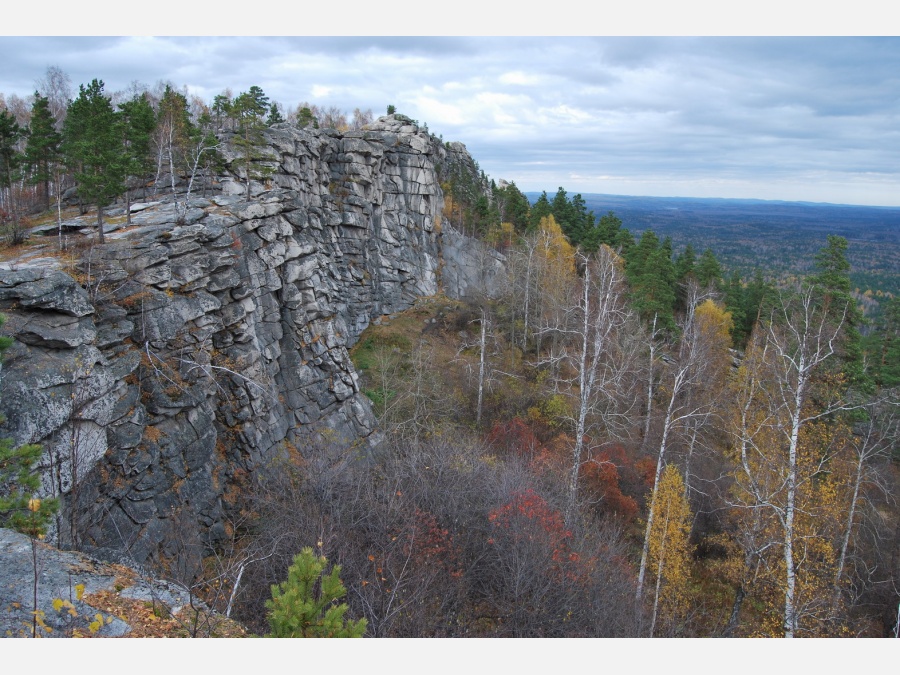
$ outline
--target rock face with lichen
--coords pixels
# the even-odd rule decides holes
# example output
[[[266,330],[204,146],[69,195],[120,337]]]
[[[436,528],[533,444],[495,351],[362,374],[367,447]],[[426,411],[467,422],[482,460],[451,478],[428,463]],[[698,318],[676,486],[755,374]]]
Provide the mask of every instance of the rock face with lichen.
[[[64,498],[55,531],[59,544],[97,551],[122,552],[137,563],[157,557],[189,561],[228,535],[228,514],[243,484],[252,474],[292,448],[309,453],[316,440],[342,444],[350,452],[365,453],[378,436],[370,404],[360,391],[348,350],[374,318],[410,307],[417,298],[445,291],[454,298],[490,286],[502,269],[502,257],[440,224],[443,200],[437,168],[472,161],[461,144],[445,145],[402,116],[390,116],[359,132],[309,131],[281,124],[268,129],[262,162],[272,171],[265,184],[251,181],[249,202],[243,177],[233,172],[221,177],[213,196],[153,198],[159,202],[134,214],[132,227],[110,234],[106,246],[85,246],[78,262],[56,269],[28,266],[0,272],[0,309],[8,318],[3,331],[17,339],[3,361],[0,409],[7,419],[0,434],[43,445],[43,492]],[[238,157],[225,143],[226,162]]]

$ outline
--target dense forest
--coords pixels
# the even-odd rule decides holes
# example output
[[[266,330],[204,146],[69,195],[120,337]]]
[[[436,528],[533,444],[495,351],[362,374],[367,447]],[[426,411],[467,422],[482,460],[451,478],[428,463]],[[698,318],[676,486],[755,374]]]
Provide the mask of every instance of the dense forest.
[[[696,240],[675,251],[672,240],[644,228],[637,237],[613,211],[597,217],[579,194],[543,195],[532,204],[514,183],[491,181],[482,171],[443,166],[444,222],[504,254],[505,280],[460,301],[436,295],[368,327],[351,354],[378,416],[382,440],[373,451],[324,438],[316,447],[285,447],[283,458],[258,471],[235,497],[230,545],[208,552],[200,569],[159,568],[258,634],[473,637],[895,636],[900,595],[900,512],[898,508],[897,388],[900,383],[900,297],[884,297],[875,321],[866,318],[854,293],[848,239],[833,234],[816,243],[808,274],[776,279],[723,268],[707,241]],[[63,73],[53,69],[31,101],[0,99],[0,216],[7,245],[22,246],[35,222],[56,221],[67,204],[95,208],[101,242],[104,207],[177,182],[189,191],[207,189],[219,168],[219,139],[231,135],[248,177],[266,171],[258,153],[265,126],[279,122],[345,129],[371,122],[370,111],[349,115],[304,104],[287,113],[256,87],[236,96],[227,91],[210,102],[191,99],[171,85],[108,96],[97,79],[72,96]],[[30,464],[34,457],[3,444],[0,457]],[[301,628],[304,611],[322,632]],[[3,470],[1,488],[18,480]],[[30,503],[22,491],[17,509]]]
[[[676,253],[682,251],[688,244],[702,242],[713,250],[724,267],[749,276],[759,269],[767,279],[780,283],[792,276],[809,274],[813,268],[815,252],[829,233],[843,237],[849,242],[848,256],[853,293],[867,317],[877,316],[882,298],[889,298],[900,293],[900,212],[897,208],[754,200],[641,197],[594,194],[585,194],[583,198],[588,208],[597,213],[615,212],[636,234],[652,228],[660,237],[671,236]],[[540,193],[526,193],[532,203],[540,197]]]

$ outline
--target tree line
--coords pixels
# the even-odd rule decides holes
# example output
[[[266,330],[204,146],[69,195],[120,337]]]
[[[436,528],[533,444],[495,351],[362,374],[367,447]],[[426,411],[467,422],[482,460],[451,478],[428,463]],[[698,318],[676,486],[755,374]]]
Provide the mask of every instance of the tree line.
[[[24,217],[50,209],[54,202],[60,222],[64,195],[76,197],[83,215],[88,204],[97,207],[98,236],[103,240],[103,209],[121,197],[125,200],[125,212],[130,223],[130,201],[134,193],[170,189],[182,211],[197,183],[206,190],[220,168],[219,137],[231,133],[238,152],[233,164],[247,186],[248,199],[251,181],[264,179],[272,173],[260,153],[264,127],[285,121],[304,127],[348,129],[359,128],[373,121],[372,111],[356,109],[350,117],[335,107],[320,107],[305,102],[287,111],[255,85],[235,96],[228,89],[208,103],[169,83],[159,83],[152,89],[134,82],[125,92],[106,93],[104,81],[96,78],[73,93],[69,77],[57,67],[50,67],[31,98],[0,95],[0,223],[6,243],[17,244],[25,240]]]

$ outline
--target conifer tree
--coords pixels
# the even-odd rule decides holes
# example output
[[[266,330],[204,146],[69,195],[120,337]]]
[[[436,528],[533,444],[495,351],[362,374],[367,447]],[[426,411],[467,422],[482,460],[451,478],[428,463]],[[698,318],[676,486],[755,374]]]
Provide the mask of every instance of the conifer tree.
[[[715,288],[719,287],[723,279],[722,270],[720,265],[711,249],[706,248],[696,264],[695,273],[698,282],[702,288],[707,288],[711,286]]]
[[[126,177],[139,177],[152,171],[150,151],[151,135],[156,126],[155,114],[147,98],[142,95],[138,95],[128,101],[119,105],[121,122],[123,171]],[[127,222],[131,224],[130,191],[125,189]]]
[[[63,147],[67,162],[74,170],[78,193],[85,201],[97,204],[97,223],[100,243],[105,243],[103,223],[103,208],[124,191],[124,164],[122,160],[122,147],[119,121],[109,98],[103,93],[104,83],[95,79],[86,87],[81,84],[78,98],[70,105],[64,126]]]
[[[816,255],[817,274],[812,277],[811,282],[819,287],[822,301],[832,321],[843,321],[843,333],[840,340],[841,362],[849,383],[867,389],[871,386],[871,382],[864,373],[860,328],[864,321],[863,317],[851,295],[851,283],[849,274],[851,267],[846,255],[848,243],[844,237],[828,235],[826,245]]]
[[[267,119],[266,124],[270,126],[274,124],[284,122],[284,118],[281,114],[277,104],[272,102],[269,109],[269,114]]]
[[[177,195],[177,180],[182,171],[186,170],[189,164],[188,156],[191,136],[194,131],[189,112],[187,98],[182,94],[167,85],[158,107],[156,123],[152,141],[155,146],[157,166],[156,178],[157,184],[163,172],[164,165],[167,165],[172,193]]]
[[[62,138],[55,125],[56,121],[51,111],[49,99],[35,92],[25,152],[25,161],[31,169],[30,183],[41,186],[40,194],[42,205],[45,210],[50,208],[50,192],[49,185],[54,176],[53,168],[61,160],[60,147]]]
[[[296,124],[300,128],[305,128],[309,126],[313,128],[318,128],[318,122],[316,117],[310,108],[305,106],[298,111]]]
[[[232,105],[232,113],[237,123],[237,135],[234,141],[239,150],[240,156],[234,160],[234,164],[245,172],[246,186],[246,197],[249,201],[251,195],[251,180],[256,179],[263,179],[271,175],[271,169],[258,166],[261,159],[259,150],[266,143],[262,132],[265,128],[264,117],[268,111],[268,99],[260,88],[254,85],[248,92],[241,93],[234,101]]]
[[[680,283],[685,283],[689,275],[693,274],[695,270],[696,260],[696,255],[692,245],[689,243],[681,254],[676,258],[675,265],[676,277]]]
[[[347,592],[340,578],[340,565],[333,566],[330,572],[326,573],[327,559],[321,556],[316,556],[311,547],[306,547],[295,557],[286,581],[271,587],[272,599],[265,602],[269,613],[268,617],[272,632],[269,637],[362,637],[368,624],[365,618],[355,621],[345,619],[348,604],[338,602]]]
[[[3,437],[0,441],[0,527],[8,527],[33,537],[40,537],[44,535],[51,517],[58,507],[58,501],[54,499],[39,499],[34,496],[39,488],[39,477],[35,470],[35,466],[39,460],[42,452],[41,445],[27,444],[16,447],[11,439]],[[12,342],[11,338],[0,335],[0,359],[5,350],[11,346]],[[0,328],[5,323],[5,317],[0,313]],[[5,420],[0,415],[0,425]]]
[[[212,119],[215,123],[215,130],[222,130],[225,121],[231,117],[231,109],[233,104],[230,93],[222,93],[214,97],[213,104],[211,109],[212,115]]]
[[[19,172],[22,161],[22,155],[17,147],[24,132],[17,122],[15,116],[4,109],[0,109],[0,189],[5,188],[9,191],[6,203],[12,218],[12,243],[19,243],[22,234],[19,228],[14,186],[19,177]]]
[[[529,231],[535,231],[539,229],[540,224],[543,219],[552,214],[550,202],[545,190],[531,207],[529,219]]]
[[[676,297],[675,292],[675,271],[671,256],[671,244],[660,243],[656,234],[651,230],[646,230],[642,235],[640,242],[628,252],[626,272],[632,289],[632,303],[643,320],[649,324],[656,318],[657,326],[667,329],[674,328],[673,311]]]
[[[502,187],[497,188],[495,192],[499,201],[500,218],[502,222],[511,222],[517,232],[522,233],[527,229],[530,209],[529,203],[527,198],[518,188],[513,181]]]
[[[582,246],[586,252],[591,252],[598,249],[600,245],[607,245],[614,249],[619,248],[618,241],[621,232],[622,222],[611,210],[604,215],[600,217],[595,226],[590,227],[584,237],[582,242]]]

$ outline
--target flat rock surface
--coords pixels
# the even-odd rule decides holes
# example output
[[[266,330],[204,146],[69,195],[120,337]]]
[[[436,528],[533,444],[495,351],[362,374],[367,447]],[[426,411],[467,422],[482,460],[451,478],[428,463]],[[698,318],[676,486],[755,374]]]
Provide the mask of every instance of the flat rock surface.
[[[195,623],[186,619],[191,610],[190,592],[173,583],[143,577],[130,567],[103,563],[83,553],[61,551],[9,529],[0,529],[0,637],[31,637],[34,631],[38,637],[106,637],[187,636]],[[212,613],[195,598],[194,607],[200,608],[209,634],[235,637],[244,635],[243,629],[235,623]],[[37,610],[40,622],[33,623],[35,582],[37,586]]]

